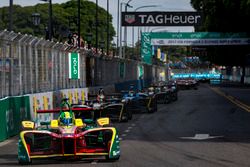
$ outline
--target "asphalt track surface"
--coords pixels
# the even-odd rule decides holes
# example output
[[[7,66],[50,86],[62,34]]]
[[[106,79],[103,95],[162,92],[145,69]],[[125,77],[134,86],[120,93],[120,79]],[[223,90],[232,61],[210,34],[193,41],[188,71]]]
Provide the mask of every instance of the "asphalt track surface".
[[[97,159],[77,161],[71,160],[34,160],[31,166],[46,167],[50,166],[71,167],[91,167],[95,166],[106,167],[112,166],[117,167],[121,166],[124,167],[188,167],[229,167],[245,167],[250,166],[250,113],[245,110],[241,107],[241,103],[231,101],[226,97],[231,93],[241,98],[240,101],[247,102],[250,98],[250,94],[245,93],[248,89],[237,91],[237,88],[224,90],[221,88],[212,89],[206,85],[200,85],[198,90],[183,90],[179,92],[179,100],[173,103],[158,106],[159,112],[151,114],[135,114],[132,121],[125,123],[115,123],[114,125],[119,131],[121,143],[121,157],[119,161],[113,162],[107,162],[101,158]],[[17,136],[6,142],[0,144],[0,166],[19,166],[17,160]],[[227,94],[220,93],[227,91]]]

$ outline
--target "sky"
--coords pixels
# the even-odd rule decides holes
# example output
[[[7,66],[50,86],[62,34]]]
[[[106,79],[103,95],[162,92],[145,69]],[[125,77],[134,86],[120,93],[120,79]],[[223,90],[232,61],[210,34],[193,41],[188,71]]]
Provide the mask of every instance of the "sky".
[[[194,11],[194,10],[190,4],[190,0],[131,0],[130,5],[134,7],[132,8],[128,8],[128,11],[134,11],[136,8],[147,5],[157,5],[157,7],[146,8],[142,8],[142,9],[137,11],[190,11]],[[144,28],[141,30],[148,31],[155,31],[153,32],[159,31],[180,32],[192,32],[194,31],[193,27],[163,27],[159,28],[153,27],[146,27],[148,28]],[[116,31],[117,29],[117,14],[118,0],[109,0],[109,12],[112,14],[113,18],[113,25]],[[22,6],[30,6],[34,5],[38,3],[46,3],[39,0],[13,0],[13,4],[18,4]],[[127,38],[128,42],[128,46],[132,44],[132,29],[130,26],[127,30],[128,37]],[[98,0],[98,5],[104,8],[105,9],[107,9],[107,0]],[[0,7],[9,5],[9,0],[0,0]],[[69,1],[67,0],[52,0],[52,3],[63,3]],[[136,27],[135,32],[134,40],[138,38],[138,31]],[[129,1],[127,0],[120,0],[120,2],[126,3]],[[95,0],[88,0],[95,3],[97,1]],[[115,44],[117,40],[115,36],[114,40]],[[124,11],[124,6],[123,9]]]

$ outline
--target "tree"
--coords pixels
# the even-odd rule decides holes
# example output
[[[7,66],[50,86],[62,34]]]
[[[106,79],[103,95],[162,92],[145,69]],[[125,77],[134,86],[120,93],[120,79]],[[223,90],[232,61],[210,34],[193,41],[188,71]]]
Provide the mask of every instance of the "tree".
[[[30,6],[22,7],[18,5],[13,5],[13,31],[18,32],[25,34],[29,34],[34,35],[40,37],[45,37],[45,29],[47,28],[48,24],[49,17],[48,12],[48,3],[44,3],[42,4],[38,4],[34,6]],[[63,41],[67,40],[69,33],[73,33],[77,32],[77,1],[73,0],[68,1],[68,2],[60,4],[52,4],[53,14],[53,35],[54,41]],[[81,0],[81,35],[85,39],[88,32],[92,32],[93,36],[93,43],[95,43],[95,13],[96,7],[95,3],[85,0]],[[98,21],[100,24],[98,25],[99,37],[106,41],[107,35],[106,26],[107,28],[107,13],[103,8],[99,7],[99,17]],[[7,29],[8,25],[8,7],[2,7],[0,10],[0,29]],[[33,25],[31,17],[32,13],[40,13],[40,25],[37,26]],[[109,20],[110,34],[110,42],[116,33],[112,24],[112,15],[109,14],[110,22]]]
[[[199,28],[195,27],[197,31],[222,32],[231,32],[235,33],[242,32],[247,32],[249,36],[250,25],[248,24],[248,20],[250,20],[250,0],[191,0],[191,5],[197,10],[202,12],[204,17],[204,21],[203,25]],[[211,47],[207,47],[208,59],[214,63],[218,64],[231,66],[235,65],[239,65],[244,66],[245,57],[250,51],[249,46],[221,46],[215,47],[209,46]]]

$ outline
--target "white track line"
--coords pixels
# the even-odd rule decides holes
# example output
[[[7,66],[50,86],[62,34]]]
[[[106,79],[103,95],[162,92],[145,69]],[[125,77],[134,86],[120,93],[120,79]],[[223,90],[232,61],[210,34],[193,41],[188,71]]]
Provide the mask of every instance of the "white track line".
[[[131,131],[128,129],[124,131],[126,132],[124,133],[129,133]]]
[[[123,137],[127,136],[127,134],[122,134],[122,138]]]

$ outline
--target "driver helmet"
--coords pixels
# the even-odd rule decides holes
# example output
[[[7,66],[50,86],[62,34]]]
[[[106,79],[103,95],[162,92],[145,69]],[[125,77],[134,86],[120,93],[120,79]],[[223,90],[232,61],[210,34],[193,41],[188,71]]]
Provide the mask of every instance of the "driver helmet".
[[[135,92],[134,91],[134,85],[132,84],[131,83],[128,94],[130,97],[134,96]]]
[[[102,88],[101,87],[98,91],[98,93],[99,95],[104,94],[104,89]]]
[[[150,92],[154,92],[154,87],[149,87],[148,90]]]
[[[135,92],[132,90],[131,89],[128,93],[129,96],[132,97],[133,97]]]
[[[148,92],[151,96],[151,94],[154,94],[154,87],[150,87],[148,88]]]
[[[63,125],[67,126],[72,125],[72,114],[71,116],[70,112],[62,112],[60,116],[60,121]]]
[[[103,88],[100,88],[98,92],[97,99],[97,101],[102,102],[104,101],[105,97]]]
[[[157,93],[161,92],[161,88],[159,87],[157,87],[156,90]]]

